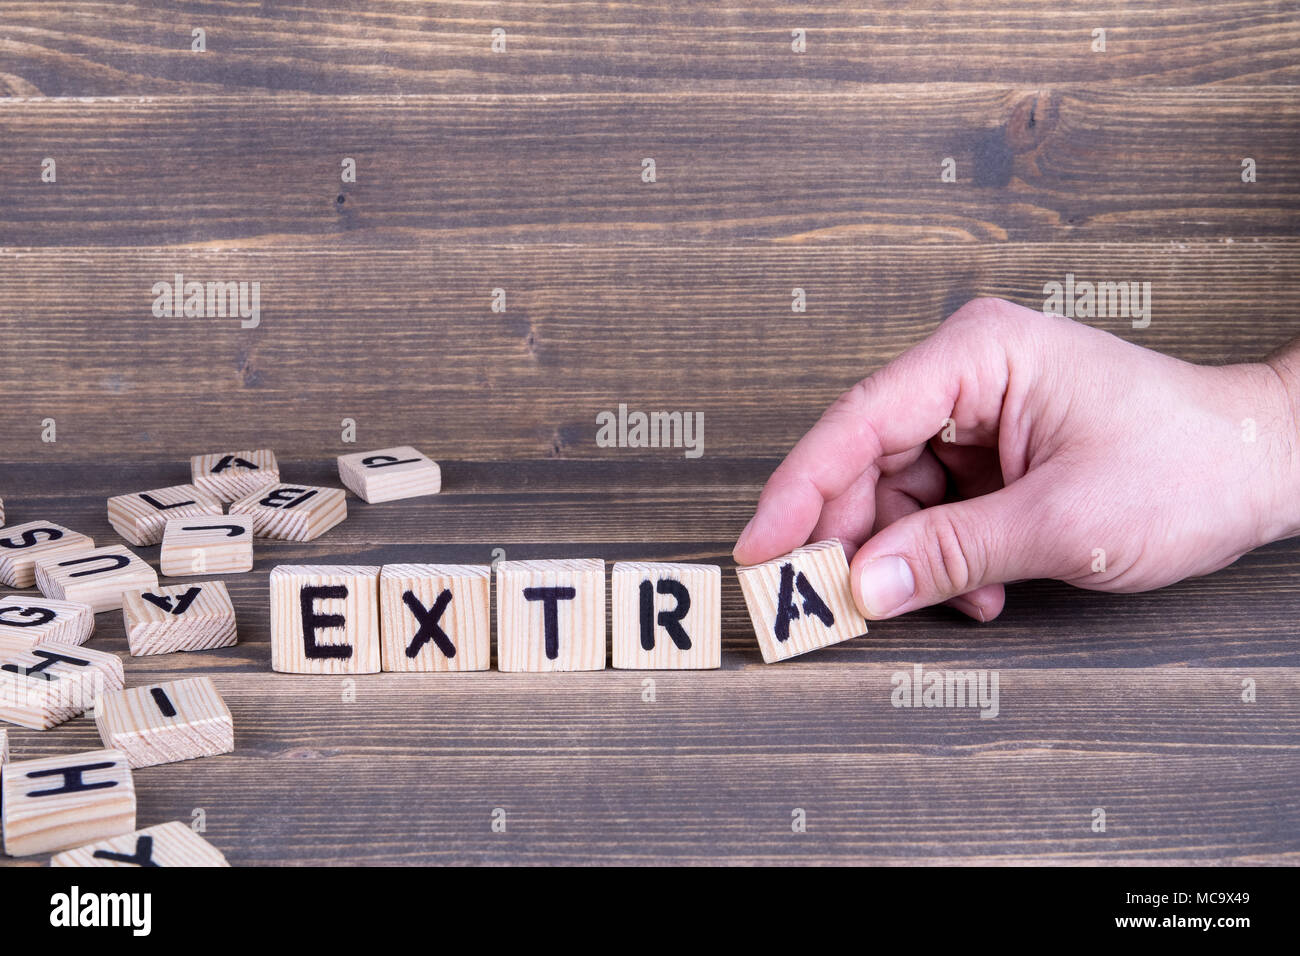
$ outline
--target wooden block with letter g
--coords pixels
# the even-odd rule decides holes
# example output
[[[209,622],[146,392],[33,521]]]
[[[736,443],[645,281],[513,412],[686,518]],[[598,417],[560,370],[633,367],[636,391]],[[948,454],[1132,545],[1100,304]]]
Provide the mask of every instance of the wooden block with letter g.
[[[35,582],[35,560],[57,554],[91,550],[96,546],[92,538],[51,522],[35,521],[6,528],[0,535],[0,583],[19,589],[32,587]]]
[[[4,764],[0,774],[3,797],[3,824],[5,851],[12,856],[23,856],[77,847],[96,840],[125,834],[135,830],[136,800],[132,777],[125,753],[109,749]]]
[[[96,708],[96,725],[105,746],[124,752],[133,769],[232,752],[234,748],[233,719],[210,677],[203,676],[165,683],[132,687],[104,695]]]
[[[160,571],[167,576],[237,573],[249,571],[253,566],[253,517],[247,514],[170,519],[165,526],[160,553]]]
[[[709,669],[721,667],[721,571],[720,566],[682,563],[620,562],[613,566],[611,577],[613,667],[630,669]]]
[[[255,536],[280,540],[307,541],[313,540],[343,521],[347,517],[346,493],[343,489],[322,487],[277,484],[260,489],[230,505],[230,515],[247,514],[253,518],[253,532]]]
[[[198,455],[191,457],[192,484],[224,503],[229,503],[245,497],[262,488],[279,483],[280,474],[274,451],[267,449]]]
[[[136,546],[151,546],[161,542],[165,525],[169,518],[222,514],[222,504],[218,499],[192,485],[181,485],[109,498],[107,503],[108,519],[112,527],[129,543]]]
[[[61,601],[33,595],[15,594],[0,597],[0,636],[25,640],[32,646],[50,642],[72,646],[84,644],[91,636],[94,626],[94,614],[90,606],[79,602]]]
[[[604,561],[600,559],[566,559],[562,560],[504,561],[497,564],[497,609],[498,667],[502,672],[602,670],[606,665],[605,593]]]
[[[0,636],[0,719],[33,729],[44,730],[81,715],[94,706],[101,695],[121,689],[124,684],[123,666],[118,655],[82,647],[49,643],[31,646],[24,639]]]
[[[183,822],[172,821],[56,854],[49,860],[50,867],[228,867],[229,863],[220,851]]]
[[[121,609],[123,605],[123,591],[156,588],[158,584],[157,574],[151,566],[124,546],[111,545],[69,555],[56,555],[40,559],[36,562],[36,583],[44,595],[51,598],[89,604],[95,613]]]
[[[441,490],[440,468],[436,463],[411,446],[400,446],[382,450],[338,456],[338,469],[342,483],[369,504],[436,494]]]
[[[277,566],[270,574],[272,669],[279,672],[317,674],[345,674],[380,672],[379,566]]]
[[[141,656],[213,649],[233,645],[238,641],[235,613],[226,585],[220,580],[130,591],[124,594],[123,615],[131,656]]]
[[[490,610],[491,568],[485,565],[430,565],[410,564],[383,566],[380,578],[381,617],[381,667],[386,672],[489,670],[491,645]]]
[[[737,573],[764,661],[771,663],[854,638],[867,633],[866,621],[857,610],[851,595],[848,563],[841,544],[837,539],[829,539],[799,548],[786,555],[758,565],[737,568]]]

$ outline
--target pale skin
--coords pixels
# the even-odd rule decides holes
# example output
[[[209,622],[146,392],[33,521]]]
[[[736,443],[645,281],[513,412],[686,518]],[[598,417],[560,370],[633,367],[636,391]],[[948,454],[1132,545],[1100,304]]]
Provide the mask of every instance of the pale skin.
[[[863,616],[877,621],[943,602],[982,622],[1003,611],[1006,583],[1043,577],[1112,593],[1144,591],[1221,569],[1252,549],[1300,531],[1300,338],[1259,362],[1215,367],[1195,365],[1138,346],[1090,326],[995,299],[978,299],[961,308],[926,339],[853,387],[833,403],[772,474],[733,552],[738,564],[760,564],[812,541],[839,537],[851,559],[851,589]]]

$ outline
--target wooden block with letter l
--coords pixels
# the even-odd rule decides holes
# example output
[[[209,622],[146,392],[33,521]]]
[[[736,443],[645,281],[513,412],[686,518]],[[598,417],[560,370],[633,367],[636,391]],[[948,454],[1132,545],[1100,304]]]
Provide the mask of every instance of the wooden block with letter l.
[[[491,568],[486,565],[406,565],[384,565],[380,578],[381,622],[381,666],[383,671],[477,671],[489,669],[491,646],[490,610]]]
[[[604,560],[598,559],[501,561],[497,566],[497,610],[498,668],[504,672],[534,672],[600,670],[606,667],[605,586]]]
[[[440,466],[411,446],[400,446],[382,450],[338,456],[338,469],[342,483],[369,504],[436,494],[441,490]]]
[[[159,684],[138,686],[103,695],[96,709],[96,725],[105,746],[122,751],[133,769],[232,752],[234,748],[233,718],[210,677],[204,676]]]
[[[220,851],[182,821],[164,823],[53,855],[48,863],[52,867],[160,867],[165,868],[188,867],[229,867],[229,863]]]
[[[225,584],[220,580],[131,591],[124,593],[123,615],[131,656],[144,656],[177,652],[206,650],[234,645],[238,641],[235,612]]]
[[[682,563],[620,562],[613,566],[611,577],[613,667],[629,669],[713,669],[721,666],[721,571],[720,566]]]
[[[0,636],[0,719],[33,729],[45,730],[81,715],[92,708],[103,694],[122,689],[124,685],[124,672],[120,658],[114,654],[78,646],[49,643],[31,646],[24,639]]]
[[[764,661],[771,663],[854,638],[867,633],[866,621],[857,610],[851,594],[848,562],[838,539],[828,539],[796,549],[788,554],[761,564],[736,569]]]
[[[3,801],[3,824],[5,851],[11,856],[24,856],[78,847],[93,841],[129,833],[135,829],[136,797],[131,773],[125,753],[109,749],[7,763],[0,772]]]
[[[279,483],[280,474],[274,451],[267,449],[192,456],[191,460],[192,484],[226,504],[245,497],[262,488]]]
[[[35,563],[38,559],[58,554],[91,550],[96,546],[92,538],[51,522],[35,521],[6,528],[0,536],[0,583],[17,589],[30,588],[35,584]]]
[[[72,646],[84,644],[90,637],[94,628],[94,614],[90,606],[79,602],[61,601],[33,595],[15,594],[0,597],[0,636],[25,640],[32,646],[49,642]]]
[[[56,555],[40,559],[36,562],[36,583],[44,595],[51,598],[88,604],[95,613],[121,609],[123,605],[123,591],[156,588],[158,584],[157,574],[151,566],[124,546],[111,545],[69,555]]]
[[[382,568],[375,566],[277,566],[270,574],[272,669],[279,672],[315,674],[347,674],[380,672],[379,576]]]
[[[322,487],[277,484],[258,490],[230,505],[230,515],[245,514],[252,516],[254,536],[280,540],[307,541],[313,540],[344,520],[347,516],[346,493],[343,489]]]
[[[110,497],[107,503],[108,519],[112,527],[129,543],[136,546],[149,546],[161,543],[165,525],[169,518],[222,514],[222,504],[218,499],[192,485],[181,485]]]
[[[253,569],[253,517],[247,514],[236,515],[170,519],[165,526],[160,553],[160,571],[167,576],[238,573]]]

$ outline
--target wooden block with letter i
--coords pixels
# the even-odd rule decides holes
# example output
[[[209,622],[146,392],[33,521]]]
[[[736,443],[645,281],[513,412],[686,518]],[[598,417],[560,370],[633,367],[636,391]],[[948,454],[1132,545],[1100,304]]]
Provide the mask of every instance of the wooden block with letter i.
[[[237,573],[251,570],[253,566],[253,520],[250,514],[172,519],[166,523],[160,553],[160,571],[167,576]]]
[[[380,671],[379,577],[381,569],[377,566],[277,566],[270,574],[272,669],[281,673],[342,674],[375,673]]]
[[[235,612],[225,583],[212,581],[129,591],[124,594],[123,615],[131,656],[143,656],[188,651],[206,650],[234,645],[237,641]]]
[[[268,449],[219,453],[191,457],[192,484],[226,504],[249,495],[262,488],[279,483],[280,473],[274,452]]]
[[[263,488],[231,504],[230,515],[247,514],[252,517],[254,535],[278,540],[311,541],[346,519],[347,514],[346,493],[344,489],[278,484]]]
[[[721,571],[720,566],[682,563],[620,562],[614,565],[611,577],[613,667],[630,669],[713,669],[721,666]]]
[[[51,867],[228,867],[229,863],[220,851],[183,822],[172,821],[56,854],[49,861]]]
[[[841,544],[837,539],[829,539],[796,549],[788,554],[761,564],[736,569],[764,661],[771,663],[854,638],[867,633],[866,621],[857,610],[851,594],[848,563]]]
[[[38,560],[36,564],[36,583],[44,595],[55,599],[80,602],[90,605],[95,613],[121,609],[123,605],[123,592],[127,590],[156,588],[158,584],[157,574],[151,566],[124,546],[112,545],[69,555],[56,555]]]
[[[381,667],[386,672],[489,670],[491,644],[490,613],[491,568],[485,565],[406,565],[384,565],[380,578],[381,620]]]
[[[121,689],[124,685],[123,665],[118,655],[76,646],[48,643],[32,646],[23,639],[0,636],[0,719],[33,729],[44,730],[81,715],[93,707],[101,695]]]
[[[103,695],[96,709],[96,725],[105,746],[124,752],[133,769],[232,752],[234,748],[233,719],[210,677],[204,676],[159,684],[138,686]]]
[[[368,503],[376,503],[435,494],[441,490],[440,466],[411,446],[401,446],[382,450],[339,456],[337,460],[340,478],[343,484]]]
[[[129,543],[136,546],[151,546],[161,542],[165,525],[169,518],[222,514],[222,504],[216,498],[192,485],[182,485],[117,496],[107,499],[108,519],[112,527]]]
[[[6,528],[0,536],[0,583],[19,589],[32,587],[35,582],[35,560],[57,554],[86,551],[96,547],[92,538],[50,522],[35,521]]]
[[[5,851],[12,856],[23,856],[77,847],[96,840],[125,834],[135,830],[136,798],[130,769],[125,754],[111,749],[7,763],[0,772],[3,801],[3,824]]]
[[[94,626],[94,614],[90,606],[79,602],[60,601],[32,595],[19,594],[0,597],[0,637],[22,639],[32,646],[50,642],[72,646],[84,644],[91,636]]]
[[[497,605],[498,667],[502,672],[602,670],[606,667],[605,574],[603,559],[567,559],[561,560],[503,561],[497,565]]]

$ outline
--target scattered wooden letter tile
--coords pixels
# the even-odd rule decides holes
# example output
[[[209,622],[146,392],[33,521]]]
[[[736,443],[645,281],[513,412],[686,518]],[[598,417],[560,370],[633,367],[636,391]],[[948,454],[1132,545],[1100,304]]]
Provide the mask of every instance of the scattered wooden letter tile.
[[[721,570],[719,566],[683,563],[618,562],[614,565],[611,576],[612,606],[612,654],[614,668],[645,669],[707,669],[721,667]]]
[[[3,526],[5,522],[5,518],[4,503],[2,498],[0,498],[0,526]]]
[[[279,483],[280,477],[279,468],[273,451],[268,449],[219,453],[191,457],[192,483],[224,503],[229,503],[249,495],[261,488]]]
[[[166,523],[160,554],[160,571],[165,576],[236,573],[252,570],[253,564],[253,520],[251,514],[171,519]]]
[[[9,754],[7,731],[0,727],[0,767],[7,763]]]
[[[502,672],[601,670],[606,666],[605,589],[604,561],[600,559],[566,559],[562,560],[504,561],[497,564],[497,589],[498,667]]]
[[[93,707],[102,694],[121,689],[124,685],[123,665],[118,655],[76,646],[47,643],[31,646],[22,638],[0,636],[0,719],[41,731],[81,715]]]
[[[384,671],[474,671],[489,669],[491,644],[490,615],[491,568],[486,565],[434,565],[409,564],[383,566],[380,578],[381,619],[381,666]]]
[[[129,591],[124,594],[123,615],[131,656],[140,656],[204,650],[234,645],[238,641],[235,613],[226,585],[220,580]]]
[[[20,594],[0,595],[0,636],[22,639],[33,645],[49,642],[72,646],[84,644],[94,631],[94,613],[89,605],[83,603],[55,600],[39,596]]]
[[[230,514],[247,514],[253,516],[253,535],[280,540],[311,541],[344,520],[347,516],[346,493],[343,489],[333,488],[277,484],[260,489],[230,505]]]
[[[400,446],[382,450],[338,456],[338,471],[343,484],[369,504],[434,494],[440,491],[440,468],[436,463],[411,446]]]
[[[272,667],[275,672],[329,674],[377,673],[380,669],[379,580],[380,566],[277,566],[270,574]]]
[[[4,844],[10,856],[23,856],[77,847],[92,841],[132,832],[135,828],[136,798],[131,774],[125,754],[114,750],[99,750],[70,755],[7,763],[2,770]]]
[[[68,555],[56,555],[40,559],[36,562],[36,583],[44,595],[51,598],[89,604],[95,613],[121,609],[123,605],[123,592],[127,590],[156,588],[158,584],[157,574],[151,566],[124,546],[112,545]]]
[[[60,553],[91,550],[96,546],[92,538],[50,522],[35,521],[6,528],[0,538],[0,582],[12,588],[31,588],[35,582],[34,566],[37,559]]]
[[[165,525],[169,518],[203,515],[222,515],[222,504],[218,499],[192,485],[180,485],[118,496],[107,499],[108,519],[112,527],[129,543],[136,546],[148,546],[160,543]]]
[[[229,863],[220,851],[183,822],[172,821],[56,854],[49,861],[51,867],[220,867],[228,867]]]
[[[858,612],[851,596],[848,563],[841,544],[837,539],[828,539],[795,550],[786,555],[758,565],[736,569],[764,661],[771,663],[867,634],[866,621]]]
[[[104,695],[96,708],[96,725],[105,746],[122,751],[133,769],[232,752],[234,748],[233,719],[210,677],[203,676],[165,683],[133,687]]]

